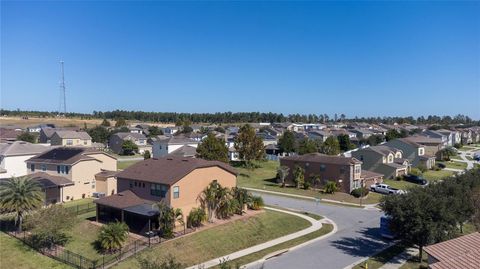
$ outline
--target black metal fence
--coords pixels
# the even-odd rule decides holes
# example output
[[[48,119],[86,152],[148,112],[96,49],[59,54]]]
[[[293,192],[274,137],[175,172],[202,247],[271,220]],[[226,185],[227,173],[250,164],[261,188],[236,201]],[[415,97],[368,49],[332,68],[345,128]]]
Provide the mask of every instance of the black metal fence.
[[[76,214],[77,215],[79,215],[94,211],[96,210],[96,204],[92,202],[91,203],[76,205],[74,206],[64,207],[68,210]]]

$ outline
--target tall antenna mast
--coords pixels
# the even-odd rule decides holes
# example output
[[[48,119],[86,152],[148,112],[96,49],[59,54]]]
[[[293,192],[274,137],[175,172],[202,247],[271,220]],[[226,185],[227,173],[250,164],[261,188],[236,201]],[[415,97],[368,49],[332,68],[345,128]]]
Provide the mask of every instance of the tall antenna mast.
[[[66,90],[64,76],[64,61],[60,61],[61,67],[61,73],[60,92],[60,97],[59,116],[63,111],[63,116],[66,116]]]

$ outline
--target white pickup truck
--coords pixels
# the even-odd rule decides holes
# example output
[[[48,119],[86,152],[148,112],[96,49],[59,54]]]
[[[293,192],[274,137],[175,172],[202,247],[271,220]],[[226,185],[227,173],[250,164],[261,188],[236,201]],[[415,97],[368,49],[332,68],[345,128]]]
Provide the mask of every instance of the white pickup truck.
[[[386,184],[379,184],[377,183],[370,186],[370,190],[376,192],[386,194],[402,194],[405,192],[402,190],[398,190],[400,189],[393,188]]]

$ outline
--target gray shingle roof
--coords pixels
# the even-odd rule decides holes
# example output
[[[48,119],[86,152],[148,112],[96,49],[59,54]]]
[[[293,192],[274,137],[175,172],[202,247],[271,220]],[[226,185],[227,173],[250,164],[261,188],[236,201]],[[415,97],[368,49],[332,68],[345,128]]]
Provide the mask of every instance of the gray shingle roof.
[[[49,146],[45,146],[22,141],[13,141],[15,142],[0,143],[0,155],[5,156],[12,156],[31,155],[35,155],[46,151],[52,148]]]
[[[83,131],[79,131],[63,130],[58,130],[54,132],[61,138],[64,139],[77,139],[90,140],[92,139],[88,133]]]

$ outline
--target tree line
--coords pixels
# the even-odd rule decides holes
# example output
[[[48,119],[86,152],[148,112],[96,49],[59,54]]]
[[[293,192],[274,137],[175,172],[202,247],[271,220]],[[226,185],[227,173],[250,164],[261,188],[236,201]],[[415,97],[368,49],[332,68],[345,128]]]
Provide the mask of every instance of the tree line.
[[[284,115],[283,113],[261,112],[227,112],[205,113],[186,113],[164,112],[127,111],[125,110],[116,110],[112,111],[94,111],[91,113],[67,113],[64,117],[71,118],[73,117],[85,119],[121,119],[151,122],[172,123],[180,121],[189,121],[193,123],[212,123],[219,124],[223,123],[260,122],[280,123],[285,122],[322,123],[342,121],[343,122],[357,122],[378,123],[391,124],[395,123],[422,124],[457,125],[461,124],[469,126],[472,125],[478,125],[480,121],[476,121],[465,115],[460,114],[453,116],[440,116],[436,115],[422,116],[415,118],[411,116],[405,117],[348,117],[344,114],[330,116],[327,114],[294,114]],[[0,115],[26,117],[32,116],[39,117],[56,117],[59,113],[57,112],[12,110],[0,109]]]

